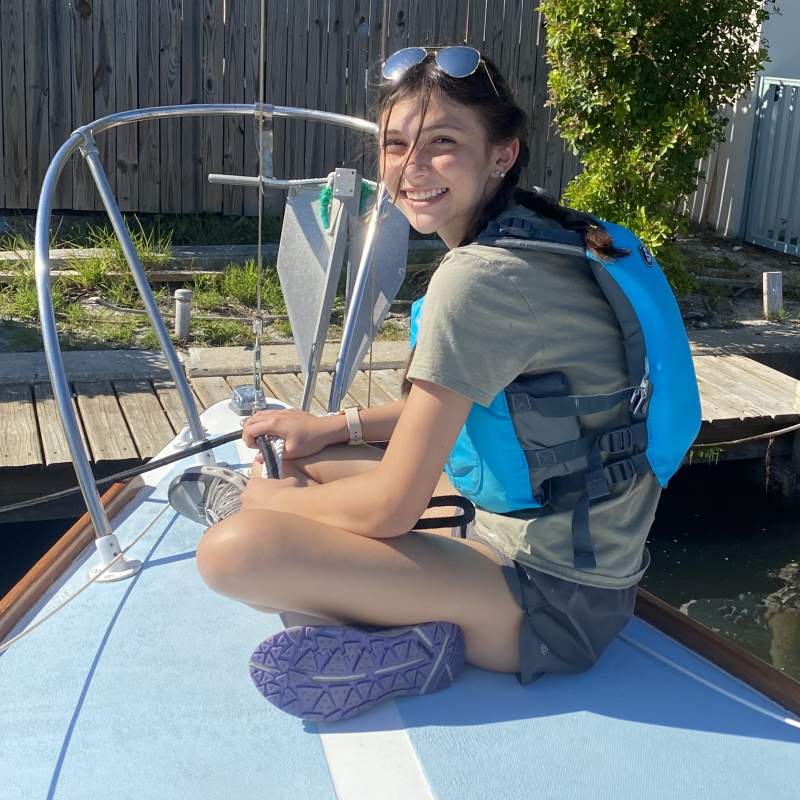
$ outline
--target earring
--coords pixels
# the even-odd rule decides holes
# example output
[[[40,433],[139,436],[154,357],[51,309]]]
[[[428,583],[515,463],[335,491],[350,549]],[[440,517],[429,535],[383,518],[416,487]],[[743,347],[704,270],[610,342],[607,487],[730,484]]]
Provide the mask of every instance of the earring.
[[[499,170],[494,172],[494,177],[502,178],[506,176],[506,172]]]

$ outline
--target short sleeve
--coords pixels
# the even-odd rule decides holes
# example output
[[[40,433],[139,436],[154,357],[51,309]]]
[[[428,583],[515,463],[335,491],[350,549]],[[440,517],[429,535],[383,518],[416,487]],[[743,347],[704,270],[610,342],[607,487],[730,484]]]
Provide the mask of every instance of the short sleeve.
[[[450,252],[441,263],[431,280],[421,313],[413,358],[407,374],[409,380],[421,379],[446,387],[483,406],[489,406],[497,394],[528,368],[536,353],[539,339],[535,314],[514,280],[513,269],[531,269],[529,265],[498,247],[497,258],[487,258],[459,248]],[[504,256],[512,263],[504,263]]]

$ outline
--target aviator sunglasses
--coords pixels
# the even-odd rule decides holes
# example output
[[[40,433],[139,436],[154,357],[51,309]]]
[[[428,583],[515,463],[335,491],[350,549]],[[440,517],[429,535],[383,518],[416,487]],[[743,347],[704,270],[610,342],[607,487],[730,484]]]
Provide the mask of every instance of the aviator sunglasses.
[[[469,46],[458,45],[438,48],[428,48],[420,46],[404,48],[395,52],[384,61],[382,68],[382,75],[385,80],[396,81],[410,69],[423,62],[429,53],[433,52],[436,65],[444,74],[456,79],[465,78],[475,73],[482,62],[496,95],[500,96],[488,70],[479,51]]]

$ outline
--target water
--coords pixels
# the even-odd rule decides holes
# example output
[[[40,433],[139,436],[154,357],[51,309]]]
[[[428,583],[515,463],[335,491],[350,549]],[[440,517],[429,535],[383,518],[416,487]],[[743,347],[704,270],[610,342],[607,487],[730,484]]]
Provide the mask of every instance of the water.
[[[800,510],[783,508],[779,498],[766,494],[756,483],[742,478],[743,466],[734,462],[710,466],[698,466],[682,470],[664,492],[648,542],[653,562],[642,583],[642,587],[726,637],[800,681]]]
[[[20,523],[0,524],[0,597],[4,596],[74,523],[74,518]]]

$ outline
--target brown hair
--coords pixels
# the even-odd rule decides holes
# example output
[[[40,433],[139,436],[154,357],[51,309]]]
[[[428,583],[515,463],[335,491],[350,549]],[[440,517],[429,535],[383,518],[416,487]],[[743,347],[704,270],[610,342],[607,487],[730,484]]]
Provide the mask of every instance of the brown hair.
[[[399,190],[405,168],[421,133],[428,107],[433,96],[443,97],[452,102],[471,108],[479,116],[490,144],[500,144],[516,137],[520,143],[519,155],[492,196],[477,209],[460,246],[472,243],[492,220],[512,205],[521,205],[543,217],[553,219],[565,228],[580,233],[585,247],[604,261],[626,255],[628,251],[617,248],[603,225],[591,215],[579,212],[559,204],[548,193],[520,188],[518,182],[529,161],[527,113],[517,105],[505,80],[492,61],[484,55],[477,71],[464,78],[452,78],[438,68],[432,52],[423,61],[409,69],[396,80],[380,83],[376,116],[379,121],[388,116],[396,103],[403,98],[417,96],[420,101],[420,119],[414,139],[400,172],[397,187],[387,187],[396,195]],[[407,397],[411,385],[406,376],[413,356],[413,350],[405,366],[401,393]],[[386,128],[381,131],[382,158],[385,154]]]
[[[491,60],[484,56],[478,70],[466,78],[452,78],[438,68],[432,52],[421,63],[409,69],[397,80],[383,82],[380,86],[377,105],[377,119],[382,120],[400,99],[415,95],[420,98],[420,120],[413,144],[406,158],[407,162],[419,138],[431,97],[437,95],[474,110],[481,120],[490,143],[498,144],[518,137],[520,144],[519,156],[494,193],[483,206],[478,208],[462,242],[462,246],[473,242],[494,218],[511,205],[523,205],[543,217],[553,219],[566,228],[580,233],[587,248],[601,259],[615,258],[628,253],[615,247],[608,233],[599,221],[593,217],[558,204],[549,194],[520,188],[517,184],[529,160],[529,147],[527,141],[527,114],[515,102],[504,78]],[[382,133],[382,149],[385,154],[386,129]],[[395,187],[389,187],[396,195],[400,183]]]

